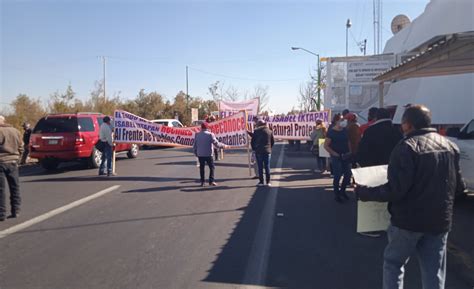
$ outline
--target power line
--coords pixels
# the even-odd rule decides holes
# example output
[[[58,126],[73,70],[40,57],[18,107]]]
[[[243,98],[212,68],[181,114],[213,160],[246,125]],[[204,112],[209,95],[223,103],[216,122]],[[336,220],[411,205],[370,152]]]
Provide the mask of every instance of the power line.
[[[240,80],[247,81],[269,82],[286,82],[290,81],[303,80],[302,78],[282,79],[256,79],[243,77],[237,76],[232,76],[224,74],[218,73],[210,72],[195,68],[189,67],[190,70],[196,71],[205,74],[222,77],[230,79]]]

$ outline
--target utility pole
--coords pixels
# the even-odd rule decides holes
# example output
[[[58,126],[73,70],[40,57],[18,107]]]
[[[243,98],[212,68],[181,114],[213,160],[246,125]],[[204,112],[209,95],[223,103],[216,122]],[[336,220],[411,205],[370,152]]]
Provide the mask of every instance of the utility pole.
[[[191,114],[190,113],[189,104],[189,94],[188,77],[188,66],[186,66],[186,99],[187,113]]]
[[[106,60],[105,56],[102,56],[103,66],[103,90],[104,98],[104,102],[106,102]]]
[[[346,57],[348,57],[348,31],[349,29],[352,25],[351,20],[349,19],[347,19],[346,26]]]
[[[320,60],[320,56],[321,55],[317,54],[318,62],[318,72],[317,77],[318,75],[317,84],[317,93],[318,97],[317,102],[317,110],[320,111],[321,105],[321,69]]]
[[[374,36],[374,54],[380,54],[382,49],[383,36],[383,32],[381,28],[383,15],[383,7],[382,0],[373,0],[373,14]]]

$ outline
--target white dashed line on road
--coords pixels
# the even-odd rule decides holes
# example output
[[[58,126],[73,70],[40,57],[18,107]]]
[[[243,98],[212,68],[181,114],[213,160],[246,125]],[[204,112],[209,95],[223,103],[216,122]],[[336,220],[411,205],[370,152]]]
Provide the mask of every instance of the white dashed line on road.
[[[36,224],[44,221],[57,215],[76,207],[81,205],[94,199],[98,198],[119,188],[121,185],[114,185],[114,186],[107,188],[96,193],[73,202],[43,214],[27,221],[14,226],[4,230],[0,232],[0,239],[8,236],[9,235],[32,226]]]
[[[276,167],[273,171],[275,176],[272,181],[272,187],[269,191],[260,220],[259,221],[256,234],[248,261],[246,270],[243,281],[244,284],[264,285],[267,273],[268,263],[273,227],[278,190],[281,174],[280,175],[284,154],[284,146],[281,146],[281,148]]]

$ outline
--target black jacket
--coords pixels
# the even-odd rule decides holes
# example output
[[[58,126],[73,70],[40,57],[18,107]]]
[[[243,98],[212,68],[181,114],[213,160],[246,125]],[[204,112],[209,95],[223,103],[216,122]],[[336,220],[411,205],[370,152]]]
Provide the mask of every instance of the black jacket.
[[[388,170],[388,183],[376,188],[360,188],[356,190],[361,200],[366,201],[389,201],[389,211],[391,215],[391,223],[400,228],[416,232],[434,233],[438,234],[450,231],[452,223],[453,207],[456,192],[462,192],[465,188],[459,165],[459,150],[457,146],[446,138],[440,135],[433,129],[422,129],[411,133],[396,145],[391,155]]]
[[[253,150],[258,154],[271,154],[271,151],[274,144],[274,139],[273,134],[270,129],[266,126],[260,126],[254,130],[253,135],[251,142],[252,150]]]
[[[362,167],[382,165],[385,165],[389,163],[391,153],[393,149],[402,138],[403,137],[400,131],[392,125],[391,119],[384,119],[376,122],[366,129],[358,147],[358,150],[356,154],[356,160]]]
[[[25,130],[23,136],[23,142],[25,146],[29,145],[30,141],[30,137],[32,133],[32,130],[29,128]]]

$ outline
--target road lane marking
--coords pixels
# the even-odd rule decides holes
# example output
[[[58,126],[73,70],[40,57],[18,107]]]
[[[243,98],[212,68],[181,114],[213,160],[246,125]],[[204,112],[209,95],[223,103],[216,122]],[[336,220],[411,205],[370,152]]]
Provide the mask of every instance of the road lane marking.
[[[4,230],[0,232],[0,239],[24,229],[46,220],[64,212],[71,209],[81,205],[92,200],[100,197],[119,188],[121,185],[114,185],[114,186],[107,188],[96,193],[73,202],[43,214],[27,221],[14,226]]]
[[[273,226],[275,215],[275,210],[279,185],[281,176],[280,174],[283,161],[284,151],[284,146],[282,144],[276,167],[273,171],[279,173],[272,175],[276,177],[272,181],[272,186],[265,202],[264,208],[258,224],[257,231],[248,261],[243,281],[244,284],[253,285],[264,285],[267,272]]]

